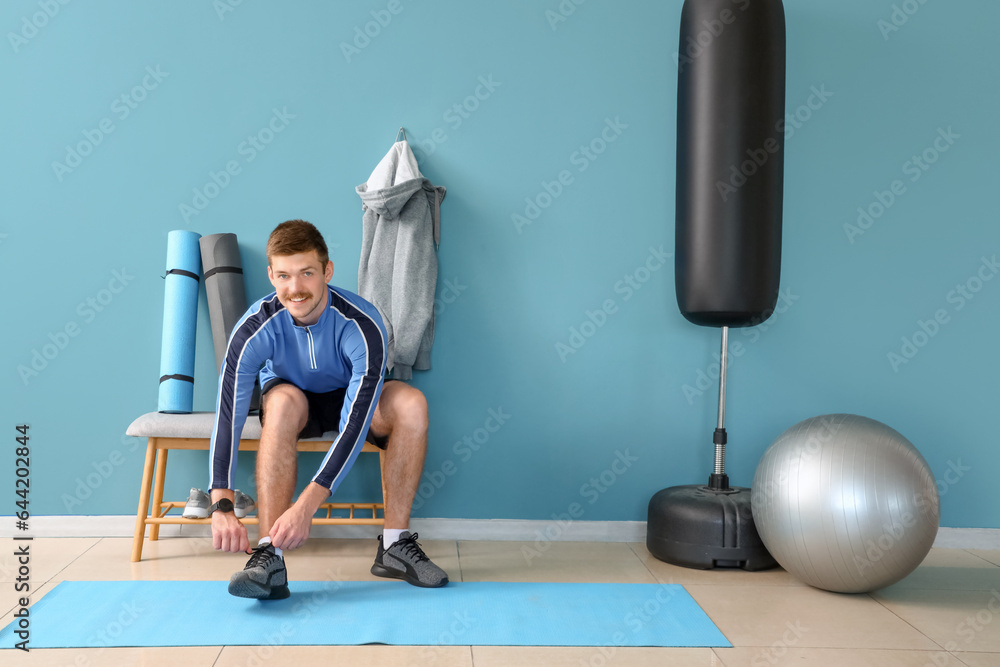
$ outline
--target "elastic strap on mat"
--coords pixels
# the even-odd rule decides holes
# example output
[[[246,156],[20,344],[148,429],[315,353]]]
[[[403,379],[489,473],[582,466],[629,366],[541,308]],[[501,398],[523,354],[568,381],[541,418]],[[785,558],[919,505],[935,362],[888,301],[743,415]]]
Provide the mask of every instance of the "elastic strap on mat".
[[[175,274],[186,276],[195,279],[196,281],[200,281],[200,277],[196,274],[192,272],[180,269],[171,269],[166,272],[166,275]]]
[[[242,267],[221,266],[209,270],[204,273],[204,276],[206,280],[217,273],[235,273],[242,274],[243,272]]]
[[[178,374],[171,375],[167,375],[161,376],[159,382],[161,383],[167,380],[173,379],[180,380],[193,383],[195,379],[191,376]]]

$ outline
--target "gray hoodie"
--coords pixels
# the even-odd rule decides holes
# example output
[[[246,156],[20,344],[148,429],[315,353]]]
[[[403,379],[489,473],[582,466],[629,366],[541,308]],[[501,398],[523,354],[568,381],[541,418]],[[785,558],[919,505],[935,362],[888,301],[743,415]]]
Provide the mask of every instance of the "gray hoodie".
[[[395,143],[364,184],[355,188],[363,203],[363,233],[358,282],[360,296],[374,304],[381,313],[388,333],[387,366],[393,373],[393,379],[407,380],[412,378],[412,370],[430,370],[430,355],[434,332],[434,300],[437,276],[436,248],[440,241],[440,204],[446,193],[446,187],[433,185],[421,175],[409,144],[404,140]]]

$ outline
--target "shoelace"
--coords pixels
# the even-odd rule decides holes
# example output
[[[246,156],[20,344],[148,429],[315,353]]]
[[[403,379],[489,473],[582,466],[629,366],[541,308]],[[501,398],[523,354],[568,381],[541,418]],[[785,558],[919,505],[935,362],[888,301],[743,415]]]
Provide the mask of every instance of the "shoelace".
[[[408,537],[397,541],[404,555],[410,555],[414,557],[417,562],[429,561],[429,558],[425,555],[417,542],[418,534],[414,533]]]
[[[274,551],[269,543],[257,547],[253,549],[253,554],[244,569],[260,566],[266,569],[271,560],[277,558],[277,555]]]

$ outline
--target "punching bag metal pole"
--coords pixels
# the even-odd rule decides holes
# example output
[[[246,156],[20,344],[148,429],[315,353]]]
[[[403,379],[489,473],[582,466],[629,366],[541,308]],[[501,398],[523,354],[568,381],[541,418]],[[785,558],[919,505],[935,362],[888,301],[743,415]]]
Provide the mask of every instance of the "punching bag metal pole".
[[[728,333],[729,327],[725,326],[722,329],[722,341],[720,355],[720,387],[719,391],[718,430],[724,430],[725,416],[726,383],[727,371],[728,341]],[[716,473],[724,473],[724,462],[720,465],[719,459],[724,459],[724,448],[720,451],[717,447],[717,452]]]
[[[657,492],[648,505],[647,548],[657,559],[692,568],[739,567],[748,570],[766,569],[777,564],[763,545],[753,523],[749,488],[731,487],[725,471],[725,401],[727,370],[728,327],[756,326],[767,319],[775,307],[779,290],[783,185],[784,133],[780,130],[785,100],[785,24],[782,0],[755,0],[739,6],[731,0],[684,0],[681,17],[678,63],[675,278],[678,307],[685,318],[696,325],[723,328],[718,423],[714,432],[715,464],[707,485],[674,486]]]
[[[714,489],[728,489],[728,477],[725,473],[725,449],[726,443],[725,420],[725,408],[728,344],[728,327],[724,326],[722,330],[722,344],[720,356],[720,377],[718,423],[713,439],[715,446],[715,461],[713,474],[710,478],[709,486]]]

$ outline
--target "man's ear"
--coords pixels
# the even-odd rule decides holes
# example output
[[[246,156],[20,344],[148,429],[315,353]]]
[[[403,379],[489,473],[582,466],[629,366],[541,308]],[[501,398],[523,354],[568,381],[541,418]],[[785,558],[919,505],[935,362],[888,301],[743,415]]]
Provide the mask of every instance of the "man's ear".
[[[328,260],[324,273],[325,279],[327,283],[331,280],[334,274],[334,265],[332,260]]]
[[[269,264],[267,270],[268,278],[272,285],[272,286],[276,287],[274,280],[272,268]]]

